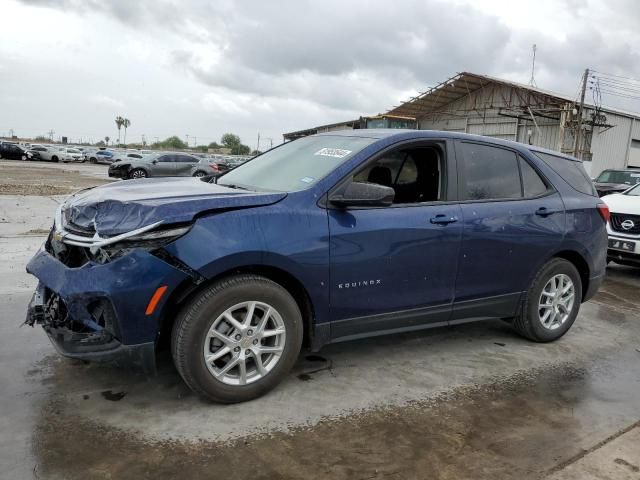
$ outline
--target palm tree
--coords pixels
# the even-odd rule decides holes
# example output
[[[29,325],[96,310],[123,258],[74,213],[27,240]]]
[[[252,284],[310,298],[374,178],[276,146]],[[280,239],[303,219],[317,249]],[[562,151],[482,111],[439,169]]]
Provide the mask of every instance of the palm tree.
[[[122,120],[122,125],[124,128],[124,143],[126,146],[126,133],[127,129],[131,124],[130,120],[126,118],[125,118],[123,119]]]
[[[109,136],[105,136],[104,139],[107,146],[108,146],[108,145],[110,138]]]
[[[115,122],[117,126],[118,130],[118,146],[120,143],[120,131],[123,125],[124,120],[123,117],[119,116],[118,115],[115,119]]]

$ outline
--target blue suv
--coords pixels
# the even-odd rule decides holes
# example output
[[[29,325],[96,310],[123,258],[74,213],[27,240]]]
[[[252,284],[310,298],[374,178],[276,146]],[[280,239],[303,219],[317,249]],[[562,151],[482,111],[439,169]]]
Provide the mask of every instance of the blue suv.
[[[59,207],[49,239],[26,267],[40,282],[29,306],[27,324],[41,323],[60,353],[68,357],[135,365],[153,372],[156,349],[170,347],[176,367],[185,382],[198,394],[218,402],[238,402],[255,398],[274,387],[292,368],[303,346],[316,351],[327,343],[486,319],[503,319],[531,341],[548,342],[563,336],[575,321],[581,303],[594,296],[605,275],[608,208],[600,201],[579,160],[519,143],[454,133],[413,130],[356,130],[308,136],[275,148],[217,178],[197,178],[128,180],[78,192]]]

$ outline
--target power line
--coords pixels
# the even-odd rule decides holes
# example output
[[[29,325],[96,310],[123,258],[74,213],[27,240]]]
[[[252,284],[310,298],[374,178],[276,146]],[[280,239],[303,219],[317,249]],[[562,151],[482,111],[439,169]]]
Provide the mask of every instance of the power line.
[[[631,77],[606,73],[593,70],[590,72],[601,74],[598,76],[605,76],[618,78],[635,81],[636,82],[640,82],[640,79],[638,79]]]

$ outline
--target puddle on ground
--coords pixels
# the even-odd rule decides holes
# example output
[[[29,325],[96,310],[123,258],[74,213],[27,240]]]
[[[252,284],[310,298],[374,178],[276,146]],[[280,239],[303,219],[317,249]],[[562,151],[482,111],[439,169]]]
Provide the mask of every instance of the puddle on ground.
[[[70,478],[205,478],[215,477],[241,479],[330,479],[379,478],[516,479],[537,478],[558,464],[579,454],[599,440],[640,419],[640,379],[637,374],[640,354],[628,346],[614,355],[590,364],[561,364],[501,378],[487,384],[460,388],[401,408],[383,408],[338,419],[327,419],[312,427],[295,427],[288,432],[249,436],[227,442],[150,441],[136,432],[127,432],[95,423],[78,415],[54,391],[42,408],[32,442],[37,472],[41,477]],[[307,362],[325,368],[329,360],[321,357]],[[260,408],[260,400],[245,405],[252,410]],[[159,415],[156,422],[167,421]],[[212,404],[210,408],[226,408]]]

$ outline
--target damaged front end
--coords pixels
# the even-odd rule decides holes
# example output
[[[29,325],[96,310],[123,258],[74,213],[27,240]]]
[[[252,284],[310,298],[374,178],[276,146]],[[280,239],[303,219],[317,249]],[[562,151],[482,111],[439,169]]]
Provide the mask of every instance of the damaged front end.
[[[163,294],[189,278],[196,284],[203,280],[197,273],[176,259],[168,258],[162,247],[187,232],[190,227],[183,225],[162,229],[159,222],[124,234],[102,238],[97,232],[87,231],[65,221],[59,209],[52,231],[42,248],[28,264],[27,271],[40,280],[28,308],[26,323],[30,325],[41,324],[59,353],[68,357],[94,361],[106,361],[125,366],[133,366],[152,373],[155,368],[155,345],[159,329],[159,312],[166,298],[155,299],[152,310],[148,307],[160,288]]]

